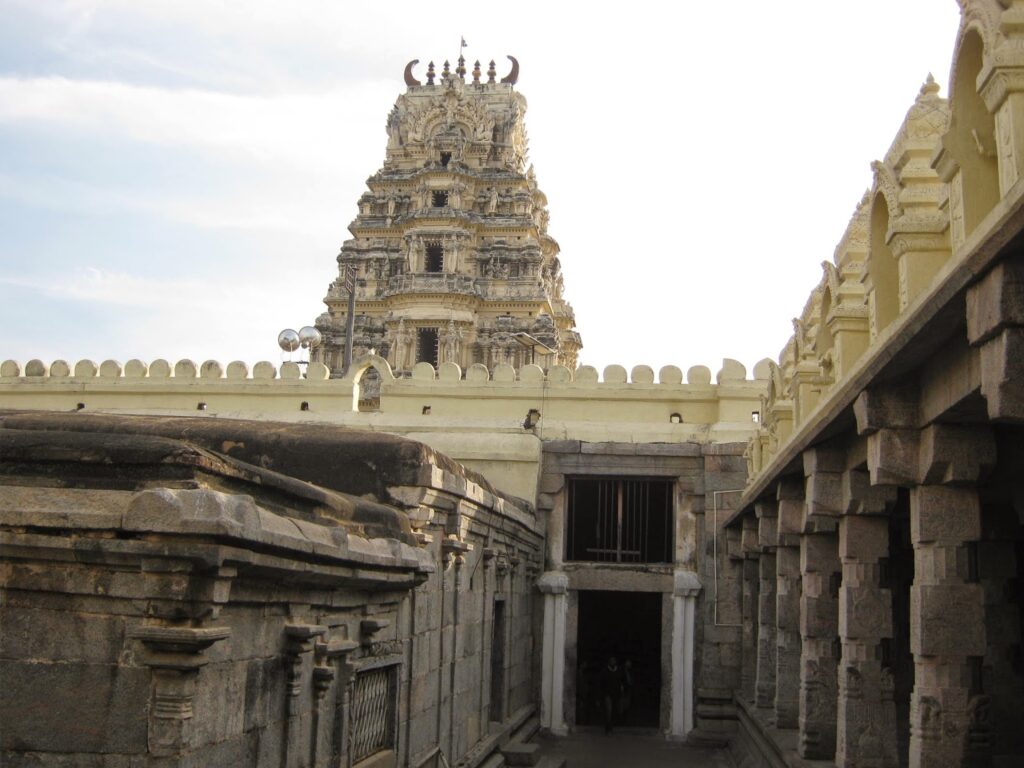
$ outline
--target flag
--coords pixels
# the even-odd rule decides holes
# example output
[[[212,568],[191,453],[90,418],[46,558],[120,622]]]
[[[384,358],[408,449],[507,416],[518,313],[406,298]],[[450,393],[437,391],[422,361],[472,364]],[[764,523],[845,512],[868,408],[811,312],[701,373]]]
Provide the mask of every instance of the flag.
[[[468,46],[467,42],[466,42],[464,37],[461,37],[461,48],[464,48]]]

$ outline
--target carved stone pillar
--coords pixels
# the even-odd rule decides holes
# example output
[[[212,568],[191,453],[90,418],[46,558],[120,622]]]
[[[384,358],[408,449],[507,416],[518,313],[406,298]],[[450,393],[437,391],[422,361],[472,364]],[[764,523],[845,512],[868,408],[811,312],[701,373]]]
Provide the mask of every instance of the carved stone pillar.
[[[541,726],[558,735],[566,735],[568,731],[564,719],[565,653],[568,579],[565,573],[553,571],[542,575],[536,584],[544,596],[544,615],[542,651]]]
[[[143,626],[134,630],[131,635],[141,641],[145,650],[141,661],[152,669],[152,707],[150,711],[148,731],[148,750],[151,755],[164,758],[182,755],[192,747],[193,704],[199,670],[209,662],[203,652],[213,644],[230,636],[231,630],[226,627],[200,628]]]
[[[288,624],[284,629],[286,641],[285,648],[287,669],[286,704],[287,719],[283,749],[285,755],[284,768],[297,768],[308,765],[312,730],[314,697],[304,693],[312,693],[312,686],[306,689],[307,681],[313,681],[313,652],[316,639],[326,633],[327,627],[322,625]]]
[[[842,505],[842,480],[846,457],[843,451],[821,447],[807,450],[803,455],[804,477],[800,505],[794,504],[790,514],[800,517],[797,524],[800,534],[799,563],[803,592],[800,603],[799,716],[799,733],[798,748],[801,755],[808,758],[832,758],[835,748],[837,640],[837,587],[839,567],[835,532]]]
[[[776,610],[776,685],[775,696],[776,726],[780,728],[797,728],[799,716],[800,660],[801,652],[800,623],[800,521],[804,504],[804,484],[798,479],[782,479],[777,488]]]
[[[891,590],[883,584],[883,565],[889,556],[889,526],[887,518],[881,516],[849,515],[840,519],[838,543],[842,569],[842,581],[839,590],[838,628],[842,644],[842,658],[839,666],[835,762],[839,768],[849,768],[873,765],[882,768],[895,768],[898,764],[896,750],[896,720],[892,694],[893,684],[891,671],[883,666],[883,639],[893,637]]]
[[[342,636],[318,641],[314,645],[316,664],[313,670],[313,679],[316,711],[317,715],[314,739],[313,765],[317,768],[340,765],[343,756],[347,754],[348,691],[354,669],[347,659],[349,654],[359,647],[359,643],[346,639]],[[334,690],[333,707],[330,711],[324,711],[322,702],[326,694],[333,685]]]
[[[798,751],[804,759],[833,759],[835,752],[836,738],[837,675],[839,645],[838,640],[838,595],[841,567],[838,555],[838,536],[831,533],[808,533],[801,537],[800,560],[802,587],[800,614],[801,649],[800,670],[799,731]]]
[[[741,646],[741,695],[744,700],[753,701],[755,692],[757,661],[759,575],[756,521],[747,515],[743,518],[741,536],[741,550],[744,556],[742,568],[743,578]]]
[[[775,619],[775,611],[776,565],[774,552],[763,552],[758,561],[759,572],[758,635],[757,663],[755,692],[755,704],[760,707],[774,707],[776,675],[776,655],[777,651]]]
[[[965,757],[973,714],[988,704],[977,699],[984,695],[979,686],[980,665],[986,646],[982,588],[972,571],[974,556],[971,546],[981,535],[980,503],[975,489],[923,485],[911,490],[911,532],[914,549],[914,583],[911,589],[911,647],[915,663],[915,682],[911,702],[910,766],[917,768],[939,765],[960,765]]]

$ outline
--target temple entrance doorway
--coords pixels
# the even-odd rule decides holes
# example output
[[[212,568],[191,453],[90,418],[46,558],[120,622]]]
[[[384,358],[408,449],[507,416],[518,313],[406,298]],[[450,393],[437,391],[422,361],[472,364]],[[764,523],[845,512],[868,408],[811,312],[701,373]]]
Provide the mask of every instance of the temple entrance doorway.
[[[578,592],[578,607],[576,724],[583,726],[605,726],[605,691],[612,679],[622,678],[624,691],[613,702],[612,727],[635,727],[658,728],[660,720],[661,680],[662,594],[657,592],[646,593],[587,590]],[[622,673],[610,674],[604,671],[612,656]]]

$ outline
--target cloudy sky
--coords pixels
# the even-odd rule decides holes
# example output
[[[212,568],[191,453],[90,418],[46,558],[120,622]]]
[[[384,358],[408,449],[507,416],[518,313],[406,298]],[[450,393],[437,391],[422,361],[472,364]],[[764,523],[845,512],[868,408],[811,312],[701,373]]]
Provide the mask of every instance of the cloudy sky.
[[[929,71],[945,91],[959,14],[954,0],[659,2],[372,3],[181,0],[0,0],[0,359],[163,358],[278,360],[277,331],[314,322],[366,180],[384,160],[386,117],[403,84],[406,61],[454,58],[464,35],[469,59],[495,60],[504,75],[509,52],[522,62],[518,89],[527,97],[531,160],[549,201],[552,234],[561,244],[566,287],[584,342],[582,364],[717,365],[727,356],[747,364],[778,354],[871,177],[869,162],[883,155]]]

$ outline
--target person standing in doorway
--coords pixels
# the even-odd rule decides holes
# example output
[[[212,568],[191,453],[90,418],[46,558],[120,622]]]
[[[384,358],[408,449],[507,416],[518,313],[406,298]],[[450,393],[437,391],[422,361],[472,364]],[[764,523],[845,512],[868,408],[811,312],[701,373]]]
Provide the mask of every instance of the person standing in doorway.
[[[616,708],[624,691],[624,680],[623,669],[619,666],[615,656],[610,656],[601,672],[601,690],[604,707],[604,724],[606,733],[611,732],[616,715]]]

